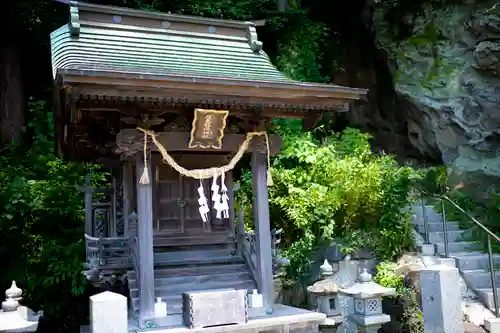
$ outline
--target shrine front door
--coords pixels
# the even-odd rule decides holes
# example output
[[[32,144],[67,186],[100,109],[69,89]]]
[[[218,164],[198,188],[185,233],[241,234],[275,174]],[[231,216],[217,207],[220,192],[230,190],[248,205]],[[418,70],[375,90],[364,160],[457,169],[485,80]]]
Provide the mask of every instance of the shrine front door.
[[[155,237],[173,237],[206,236],[207,233],[222,232],[228,232],[230,224],[228,219],[217,219],[211,199],[212,194],[210,189],[212,180],[208,179],[203,181],[183,176],[171,167],[157,159],[153,159],[154,183],[153,193],[154,201],[153,205],[154,213],[153,225]],[[180,155],[174,157],[179,164],[188,169],[194,169],[210,167],[212,163],[207,163],[207,158],[202,155]],[[199,200],[198,188],[203,184],[205,196],[207,197],[209,207],[211,211],[208,221],[204,222],[200,216],[198,198]],[[226,183],[228,187],[233,185]],[[234,206],[230,203],[231,209]],[[218,182],[220,186],[220,179]]]

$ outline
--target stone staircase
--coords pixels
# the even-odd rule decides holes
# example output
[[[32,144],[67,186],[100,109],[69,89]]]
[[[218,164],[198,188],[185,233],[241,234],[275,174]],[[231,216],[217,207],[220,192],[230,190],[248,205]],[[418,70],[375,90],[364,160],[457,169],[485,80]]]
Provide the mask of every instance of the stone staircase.
[[[458,223],[453,221],[448,221],[446,225],[447,226],[448,244],[449,256],[455,259],[456,265],[468,287],[473,290],[476,295],[487,308],[494,309],[493,292],[491,283],[488,254],[483,251],[484,246],[480,243],[471,241],[467,234],[467,230],[460,229]],[[425,212],[428,223],[428,228],[429,242],[434,245],[437,255],[445,256],[444,235],[442,217],[431,205],[425,205]],[[422,206],[416,206],[412,208],[413,214],[413,222],[418,233],[425,237],[424,218]],[[499,296],[500,294],[500,271],[495,271],[495,279]],[[500,265],[500,255],[493,255],[494,266]]]
[[[160,297],[167,302],[167,316],[178,315],[182,313],[182,292],[230,288],[251,290],[256,289],[256,284],[250,271],[241,255],[233,247],[226,244],[219,245],[208,245],[184,247],[160,248],[155,248],[154,259],[155,297]],[[128,282],[130,294],[131,307],[136,316],[139,311],[139,293],[135,271],[128,271]]]

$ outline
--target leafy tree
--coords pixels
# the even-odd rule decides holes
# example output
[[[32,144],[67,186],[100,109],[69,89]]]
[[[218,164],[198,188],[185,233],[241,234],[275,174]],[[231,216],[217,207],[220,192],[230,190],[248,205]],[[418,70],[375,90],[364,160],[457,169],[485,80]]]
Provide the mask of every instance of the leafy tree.
[[[0,156],[0,204],[3,208],[0,212],[0,258],[5,274],[1,275],[0,285],[5,288],[11,280],[16,280],[25,291],[25,299],[34,309],[43,309],[46,317],[54,321],[55,327],[49,328],[50,332],[77,331],[81,321],[86,319],[86,315],[88,300],[83,293],[88,289],[82,273],[82,264],[84,260],[83,233],[84,221],[83,196],[76,186],[82,184],[84,173],[93,172],[93,182],[105,182],[105,174],[96,171],[97,167],[65,162],[52,154],[53,142],[47,139],[47,130],[50,131],[52,122],[47,119],[43,102],[31,103],[30,108],[34,120],[27,125],[35,134],[32,147],[26,151],[21,145],[12,145],[2,149]],[[81,304],[76,306],[67,306],[72,303]]]
[[[376,156],[370,151],[369,136],[353,129],[348,129],[320,143],[312,138],[311,133],[291,135],[287,134],[285,146],[281,154],[275,158],[273,165],[273,178],[275,185],[270,188],[271,217],[273,225],[284,229],[283,247],[291,263],[288,277],[301,280],[309,278],[312,257],[317,249],[334,241],[341,242],[343,253],[354,253],[361,249],[373,250],[378,257],[384,260],[391,260],[397,257],[412,246],[411,227],[407,213],[403,210],[412,200],[410,192],[417,174],[409,167],[400,167],[392,156]],[[246,191],[240,194],[239,200],[247,209],[245,218],[248,222],[253,218],[250,210],[251,190],[248,172],[243,178],[243,187]]]

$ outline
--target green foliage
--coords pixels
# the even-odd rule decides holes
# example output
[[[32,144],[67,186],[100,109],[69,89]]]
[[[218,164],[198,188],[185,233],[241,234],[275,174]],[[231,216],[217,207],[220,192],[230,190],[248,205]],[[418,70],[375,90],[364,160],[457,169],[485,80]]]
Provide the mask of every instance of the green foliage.
[[[370,249],[383,259],[393,259],[412,246],[411,229],[408,215],[402,209],[412,200],[409,194],[413,181],[414,171],[408,167],[400,167],[391,156],[376,156],[371,153],[369,141],[370,136],[353,129],[347,129],[342,133],[325,140],[322,144],[313,139],[311,134],[288,134],[285,138],[285,146],[280,155],[274,159],[272,173],[275,184],[269,191],[272,224],[285,230],[283,242],[284,254],[291,262],[288,273],[289,277],[300,280],[308,279],[311,267],[311,257],[317,249],[334,240],[341,244],[343,253],[354,253],[361,249]],[[240,203],[247,207],[251,194],[248,176],[243,176],[242,186],[245,190],[239,194]],[[247,208],[245,220],[251,219],[250,208]]]
[[[396,288],[396,295],[392,297],[387,297],[390,303],[399,305],[402,309],[402,313],[389,313],[393,321],[401,323],[401,331],[411,333],[423,333],[423,316],[418,304],[413,288],[408,286],[404,276],[398,275],[395,272],[397,264],[393,262],[382,262],[377,267],[377,272],[373,279],[376,283],[388,288]],[[392,309],[384,309],[386,314]]]
[[[431,167],[419,170],[420,179],[416,181],[415,187],[422,193],[423,193],[427,196],[440,195],[444,194],[448,192],[448,172],[446,166],[439,166],[435,167]]]
[[[247,0],[243,1],[229,0],[187,0],[187,10],[191,13],[198,16],[206,16],[224,19],[252,20],[263,17],[267,11],[275,10],[275,1],[271,0]]]
[[[397,265],[395,262],[381,262],[377,267],[377,273],[372,279],[377,283],[385,287],[390,288],[395,288],[397,293],[403,293],[406,287],[404,277],[400,275],[396,275],[395,272]]]
[[[5,288],[11,280],[16,280],[25,292],[25,298],[32,307],[43,309],[46,316],[58,322],[57,329],[75,331],[79,324],[77,318],[85,317],[86,306],[67,306],[83,294],[86,288],[86,283],[82,274],[82,265],[84,261],[84,250],[83,243],[84,225],[83,194],[75,187],[83,183],[83,175],[93,169],[88,166],[65,162],[53,155],[53,143],[46,137],[51,128],[47,120],[43,103],[30,103],[33,121],[28,124],[28,132],[35,133],[33,145],[26,151],[23,147],[17,146],[6,147],[0,156],[0,204],[3,208],[0,215],[0,258],[5,274],[1,275],[0,285]],[[105,175],[94,172],[94,181],[102,181]]]
[[[294,15],[290,15],[284,18],[282,17],[275,18],[271,23],[279,36],[277,51],[278,56],[274,59],[278,68],[291,78],[299,81],[320,82],[328,82],[331,78],[322,75],[321,56],[321,46],[324,42],[328,31],[325,25],[309,20],[303,12],[299,11]]]

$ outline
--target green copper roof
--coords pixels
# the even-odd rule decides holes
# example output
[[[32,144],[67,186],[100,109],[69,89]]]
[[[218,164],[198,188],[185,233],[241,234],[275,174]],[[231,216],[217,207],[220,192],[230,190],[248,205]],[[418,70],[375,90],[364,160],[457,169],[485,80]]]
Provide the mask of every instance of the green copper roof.
[[[170,75],[174,74],[198,77],[228,78],[263,81],[293,82],[274,67],[258,42],[252,22],[236,22],[179,16],[160,13],[146,12],[124,9],[118,12],[117,8],[76,3],[71,8],[71,22],[51,33],[52,64],[54,78],[60,70],[105,71],[145,75]]]

